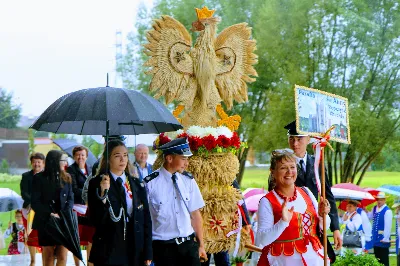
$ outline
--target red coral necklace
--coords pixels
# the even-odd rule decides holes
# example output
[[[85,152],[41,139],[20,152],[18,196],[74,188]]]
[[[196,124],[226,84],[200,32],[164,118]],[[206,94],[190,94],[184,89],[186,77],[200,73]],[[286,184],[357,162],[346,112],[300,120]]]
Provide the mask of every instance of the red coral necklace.
[[[294,194],[293,196],[289,198],[286,195],[285,197],[282,193],[278,192],[275,188],[274,190],[280,198],[284,200],[284,201],[288,198],[288,202],[292,202],[296,200],[297,196],[297,189],[295,186]]]

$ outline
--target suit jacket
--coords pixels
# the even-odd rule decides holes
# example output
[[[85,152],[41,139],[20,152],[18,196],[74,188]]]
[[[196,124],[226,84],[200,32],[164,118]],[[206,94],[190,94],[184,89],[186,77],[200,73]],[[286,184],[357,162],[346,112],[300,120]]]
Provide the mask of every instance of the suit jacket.
[[[23,207],[23,208],[27,208],[31,204],[32,184],[34,173],[33,175],[33,170],[32,170],[22,174],[22,178],[20,184],[20,188],[22,199],[24,200]]]
[[[43,229],[50,215],[53,211],[52,207],[52,201],[56,199],[56,191],[59,187],[58,181],[54,182],[49,180],[47,176],[44,175],[44,172],[34,175],[32,185],[32,200],[31,204],[32,208],[35,212],[32,228],[39,230]],[[61,181],[63,186],[60,191],[59,198],[61,205],[62,210],[72,209],[74,203],[73,198],[72,184],[66,183]]]
[[[82,190],[84,186],[85,182],[87,178],[82,172],[77,163],[76,162],[67,168],[67,172],[71,175],[72,179],[72,187],[74,195],[74,203],[77,204],[82,204],[84,205],[85,203],[82,198]],[[89,169],[86,164],[87,174],[88,175],[90,175],[92,169]]]
[[[131,217],[129,217],[129,221],[126,225],[126,240],[124,240],[124,223],[122,219],[118,222],[113,222],[110,217],[109,207],[111,207],[116,217],[118,216],[122,205],[126,209],[126,198],[120,192],[116,182],[109,173],[110,179],[110,188],[108,193],[109,203],[103,204],[103,202],[97,198],[97,189],[100,194],[100,185],[101,179],[99,175],[89,181],[89,186],[88,197],[89,215],[92,222],[96,228],[96,232],[93,238],[93,243],[89,261],[93,263],[116,264],[143,265],[144,261],[152,259],[152,225],[146,192],[143,183],[137,179],[127,175],[131,188],[132,193],[133,209]]]

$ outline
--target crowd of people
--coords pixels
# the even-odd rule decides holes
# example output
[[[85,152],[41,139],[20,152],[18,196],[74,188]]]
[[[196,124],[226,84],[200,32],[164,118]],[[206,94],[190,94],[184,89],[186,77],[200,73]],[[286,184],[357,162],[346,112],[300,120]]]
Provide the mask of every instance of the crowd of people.
[[[27,243],[31,258],[31,265],[35,265],[35,254],[39,248],[42,252],[43,265],[66,265],[67,249],[47,231],[46,225],[49,218],[63,219],[61,214],[78,204],[87,206],[86,212],[78,215],[80,245],[86,246],[89,265],[99,266],[114,265],[144,265],[169,266],[208,265],[211,254],[207,254],[204,246],[202,217],[200,211],[205,204],[194,177],[186,171],[189,162],[188,157],[192,155],[187,138],[178,138],[158,148],[163,154],[163,165],[156,170],[147,161],[149,151],[147,146],[140,144],[135,148],[135,162],[131,165],[126,147],[121,136],[112,136],[100,159],[91,168],[87,165],[88,149],[77,145],[72,152],[74,163],[68,167],[66,153],[54,149],[45,156],[35,152],[30,158],[32,170],[23,174],[21,182],[21,194],[24,201],[23,209],[15,213],[16,223],[10,224],[5,236],[13,236],[9,249],[9,254],[21,254]],[[358,254],[373,248],[375,255],[383,265],[388,265],[391,226],[393,213],[385,203],[386,197],[382,191],[377,196],[377,204],[370,213],[359,207],[360,202],[348,199],[345,213],[339,217],[329,178],[325,183],[326,199],[319,196],[314,169],[315,158],[306,151],[311,137],[297,133],[294,121],[287,126],[289,149],[274,150],[271,155],[269,191],[260,201],[257,217],[256,245],[262,248],[261,256],[257,260],[259,266],[270,265],[323,265],[324,257],[322,223],[333,232],[334,247],[327,240],[328,264],[332,264],[336,259],[335,250],[341,249],[342,255],[347,248]],[[228,251],[214,254],[216,266],[230,265]],[[248,233],[251,229],[251,221],[244,204],[243,226]],[[399,218],[400,201],[393,205]],[[75,256],[75,264],[79,266],[79,259]],[[28,224],[33,216],[32,229]],[[232,186],[239,189],[238,184],[234,182]],[[343,228],[340,233],[340,223]]]

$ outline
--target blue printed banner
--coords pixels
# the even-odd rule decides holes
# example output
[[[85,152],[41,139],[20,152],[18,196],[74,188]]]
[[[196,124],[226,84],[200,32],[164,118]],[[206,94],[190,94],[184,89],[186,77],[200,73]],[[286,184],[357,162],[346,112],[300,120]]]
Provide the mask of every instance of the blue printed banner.
[[[307,134],[311,136],[320,136],[333,126],[335,127],[330,133],[330,140],[332,140],[343,143],[350,144],[350,131],[348,107],[348,99],[337,95],[314,89],[296,85],[295,89],[296,121],[297,131],[302,134]]]

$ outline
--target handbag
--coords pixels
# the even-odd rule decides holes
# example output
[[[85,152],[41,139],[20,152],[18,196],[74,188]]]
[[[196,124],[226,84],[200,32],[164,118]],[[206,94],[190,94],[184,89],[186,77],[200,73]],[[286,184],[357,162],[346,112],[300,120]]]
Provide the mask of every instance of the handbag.
[[[344,233],[343,238],[343,246],[345,247],[356,248],[360,248],[362,247],[361,240],[361,235],[359,231],[351,232],[350,230],[346,230]]]

